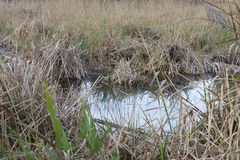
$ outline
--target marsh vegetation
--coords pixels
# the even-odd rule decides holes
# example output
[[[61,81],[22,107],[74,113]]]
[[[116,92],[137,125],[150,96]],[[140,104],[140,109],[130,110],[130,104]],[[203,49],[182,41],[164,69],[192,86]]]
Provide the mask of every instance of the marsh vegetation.
[[[15,1],[0,1],[0,94],[0,159],[7,159],[215,159],[240,159],[239,148],[239,89],[240,61],[239,40],[240,6],[239,2],[231,1],[226,2],[178,0],[163,1],[149,0],[94,1],[80,0],[41,0],[37,1],[25,0]],[[164,121],[159,114],[158,126],[153,125],[153,120],[147,116],[141,118],[145,123],[141,126],[136,126],[138,119],[131,121],[125,121],[119,118],[114,122],[104,119],[96,119],[91,112],[91,107],[97,106],[97,102],[89,101],[90,92],[96,89],[98,83],[106,83],[120,90],[117,86],[132,87],[144,86],[154,90],[154,99],[162,101],[150,110],[162,108],[165,113]],[[179,93],[185,88],[177,87],[174,80],[178,76],[190,81],[186,75],[201,75],[203,93],[199,93],[202,98],[201,103],[205,110],[201,110]],[[171,116],[169,108],[172,104],[165,95],[167,90],[169,95],[177,95],[179,102],[179,111],[175,112],[178,116]],[[214,89],[205,84],[205,73],[211,73],[215,75],[212,81],[218,82]],[[87,79],[94,79],[94,83],[86,90],[80,90],[80,86]],[[177,123],[171,124],[172,120],[178,117]]]

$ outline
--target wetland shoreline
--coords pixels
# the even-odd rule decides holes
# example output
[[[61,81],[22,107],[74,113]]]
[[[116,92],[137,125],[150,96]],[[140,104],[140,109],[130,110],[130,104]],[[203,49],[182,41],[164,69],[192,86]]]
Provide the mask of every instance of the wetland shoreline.
[[[227,27],[223,27],[210,18],[202,2],[192,3],[186,0],[179,1],[171,0],[167,2],[160,0],[157,6],[155,0],[132,1],[122,0],[109,3],[104,1],[68,0],[58,0],[34,1],[26,0],[16,1],[12,0],[0,2],[0,59],[0,158],[25,160],[26,159],[68,159],[161,159],[239,159],[239,127],[239,100],[240,90],[239,75],[240,71],[239,30],[239,18],[240,14],[238,2],[232,3],[217,3],[218,7],[210,10],[230,20]],[[123,99],[128,95],[136,94],[132,87],[136,88],[142,85],[147,91],[153,90],[146,104],[137,104],[131,101],[124,106],[118,106],[110,102],[112,97]],[[110,100],[104,106],[115,111],[114,113],[107,113],[114,121],[102,121],[104,116],[94,117],[91,108],[102,111],[99,107],[100,99],[89,100],[93,91],[100,97]],[[197,86],[194,79],[189,78],[185,74],[194,75],[198,74],[201,80],[201,89],[193,93],[200,97],[196,103],[189,101],[184,91]],[[208,77],[206,73],[212,73],[217,75],[212,79],[218,82],[213,89],[205,81]],[[98,81],[115,86],[100,93],[101,88],[106,87]],[[86,84],[90,86],[80,90],[82,84],[94,79],[93,83]],[[134,128],[141,129],[142,132],[148,132],[146,136],[132,130]],[[144,115],[137,119],[136,106]],[[152,101],[156,102],[152,106],[148,106]],[[208,6],[214,7],[209,0]],[[132,119],[126,120],[125,115]],[[139,120],[145,122],[139,125]],[[98,125],[95,121],[103,123]],[[146,98],[144,93],[141,98]],[[206,110],[201,110],[202,105]]]

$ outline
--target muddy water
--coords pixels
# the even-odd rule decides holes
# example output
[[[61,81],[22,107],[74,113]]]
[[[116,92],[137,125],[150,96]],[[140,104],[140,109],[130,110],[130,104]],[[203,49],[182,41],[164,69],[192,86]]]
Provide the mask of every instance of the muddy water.
[[[137,127],[146,128],[150,125],[155,128],[167,130],[172,130],[176,126],[180,116],[184,113],[189,112],[193,106],[198,108],[203,111],[207,110],[205,105],[203,101],[204,97],[204,88],[206,87],[211,89],[215,87],[212,81],[214,75],[210,74],[206,74],[203,81],[202,76],[196,76],[176,77],[173,80],[174,85],[169,83],[165,80],[161,81],[161,88],[159,92],[159,87],[156,84],[152,86],[142,86],[140,85],[132,87],[116,86],[111,86],[107,84],[101,84],[95,85],[91,91],[88,99],[93,117],[98,119],[107,120],[116,124],[128,127]],[[83,90],[88,91],[94,82],[86,81],[84,85]],[[169,122],[166,120],[170,118],[172,120]]]

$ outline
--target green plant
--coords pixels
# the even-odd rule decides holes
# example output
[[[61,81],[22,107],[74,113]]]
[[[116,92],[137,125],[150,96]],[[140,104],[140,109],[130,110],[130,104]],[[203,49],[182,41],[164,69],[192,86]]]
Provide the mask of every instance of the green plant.
[[[165,143],[160,143],[159,146],[160,159],[163,160],[167,159],[166,158],[167,146],[169,134],[167,134],[166,137],[165,141],[163,142]]]
[[[111,133],[111,126],[106,120],[107,128],[107,129],[99,125],[96,126],[96,125],[92,117],[90,112],[87,110],[85,102],[82,102],[82,109],[81,107],[82,113],[81,111],[82,117],[82,121],[79,120],[78,122],[80,127],[80,134],[87,142],[87,147],[89,148],[90,152],[93,157],[97,157],[97,156],[101,155],[101,150],[105,149],[104,148],[104,144],[107,139],[106,139],[108,134]],[[103,131],[102,135],[99,135],[99,132],[98,127]]]
[[[53,103],[49,92],[48,89],[49,88],[47,83],[48,82],[44,81],[45,95],[46,102],[48,111],[50,115],[51,121],[54,129],[55,135],[56,148],[54,148],[57,154],[57,156],[59,159],[62,155],[61,156],[62,148],[65,154],[66,156],[67,154],[67,159],[70,159],[70,146],[68,141],[67,138],[65,131],[61,128],[61,124],[59,119],[57,118]]]

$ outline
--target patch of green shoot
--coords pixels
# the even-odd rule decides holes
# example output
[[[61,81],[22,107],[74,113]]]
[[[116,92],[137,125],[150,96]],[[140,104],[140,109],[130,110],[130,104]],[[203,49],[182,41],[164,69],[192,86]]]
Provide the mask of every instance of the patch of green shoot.
[[[82,117],[82,121],[79,121],[80,130],[80,134],[85,140],[86,138],[88,148],[89,148],[91,155],[93,155],[93,157],[98,157],[96,156],[100,155],[101,150],[104,148],[104,143],[106,140],[107,135],[112,132],[112,128],[110,124],[106,121],[106,125],[107,129],[99,125],[96,126],[96,125],[90,111],[87,110],[87,107],[85,102],[82,102],[82,113],[81,111]],[[100,136],[98,132],[98,126],[103,132],[104,133]]]
[[[168,140],[169,134],[166,135],[166,141],[165,139],[164,143],[160,143],[159,146],[160,158],[161,160],[165,160],[166,158],[166,152]]]
[[[48,82],[44,81],[45,95],[46,102],[48,111],[50,115],[50,117],[54,130],[55,134],[56,148],[57,153],[60,153],[63,147],[65,153],[67,154],[69,159],[70,159],[70,155],[69,157],[70,151],[70,146],[68,141],[67,138],[65,131],[61,128],[61,124],[59,119],[57,118],[55,109],[49,92],[48,89],[49,88],[47,83]]]

